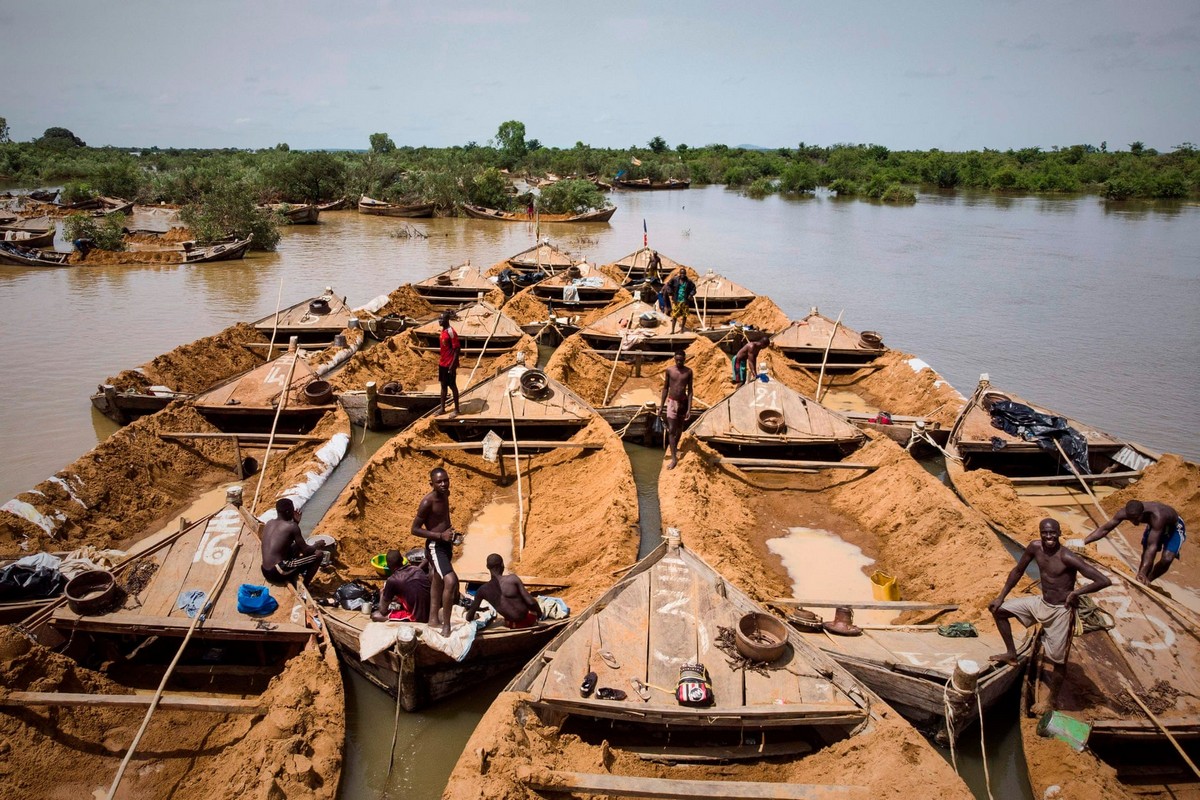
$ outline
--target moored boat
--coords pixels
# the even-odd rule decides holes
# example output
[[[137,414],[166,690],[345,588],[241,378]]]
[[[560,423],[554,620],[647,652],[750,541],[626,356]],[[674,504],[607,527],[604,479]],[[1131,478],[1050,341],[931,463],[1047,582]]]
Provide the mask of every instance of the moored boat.
[[[489,356],[498,354],[511,348],[520,340],[524,333],[518,325],[501,310],[484,301],[479,301],[453,312],[451,325],[458,335],[462,347],[461,355],[468,358],[482,353]],[[417,345],[435,353],[439,348],[439,340],[442,330],[439,318],[412,327],[412,336]]]
[[[318,224],[321,207],[316,204],[306,203],[295,204],[289,203],[272,203],[260,207],[279,215],[290,224]]]
[[[615,267],[624,277],[623,281],[625,285],[639,284],[649,280],[662,281],[668,275],[684,265],[660,253],[658,253],[661,265],[658,276],[649,275],[649,270],[652,257],[656,250],[645,246],[613,262],[610,266]]]
[[[9,241],[0,241],[0,264],[15,266],[40,267],[67,267],[76,266],[69,261],[70,253],[49,252]]]
[[[822,316],[815,307],[803,319],[794,321],[786,328],[772,337],[771,344],[798,364],[827,371],[851,371],[859,369],[871,362],[886,351],[878,334],[871,331],[860,332],[846,327],[838,321]]]
[[[467,262],[412,284],[412,289],[436,309],[457,308],[488,294],[496,289],[496,283],[485,277],[479,269]]]
[[[183,263],[203,263],[243,259],[250,248],[252,241],[251,237],[246,239],[204,246],[185,246],[183,256]]]
[[[351,326],[350,319],[357,319],[355,312],[350,308],[345,298],[336,294],[331,287],[326,287],[323,293],[282,309],[251,323],[255,329],[282,348],[294,335],[301,344],[311,347],[317,345],[324,347],[331,345],[335,336]]]
[[[13,243],[26,248],[41,248],[53,246],[57,230],[52,227],[44,232],[30,231],[4,231],[0,237],[0,241]]]
[[[392,203],[377,200],[363,195],[360,199],[358,205],[358,211],[363,214],[404,218],[418,218],[433,217],[434,205],[429,203],[414,203],[410,204]]]
[[[550,307],[558,307],[569,313],[576,310],[602,307],[611,303],[621,289],[620,285],[601,269],[586,262],[571,265],[554,275],[530,287],[530,292]]]
[[[506,259],[507,266],[519,272],[544,272],[552,275],[573,265],[577,262],[568,254],[548,241],[544,241]]]
[[[667,190],[686,189],[690,187],[690,180],[684,180],[672,178],[664,180],[652,180],[648,178],[629,179],[615,178],[612,184],[619,189],[648,191],[655,190]]]
[[[589,344],[604,355],[616,358],[625,350],[633,353],[640,352],[652,358],[668,358],[675,349],[685,349],[699,336],[693,331],[683,331],[680,325],[678,332],[671,332],[672,320],[655,306],[638,300],[634,300],[613,310],[582,328],[580,333]]]
[[[469,218],[514,222],[570,223],[609,222],[617,207],[613,206],[571,214],[551,214],[538,212],[535,217],[526,212],[511,212],[463,203],[460,207]]]

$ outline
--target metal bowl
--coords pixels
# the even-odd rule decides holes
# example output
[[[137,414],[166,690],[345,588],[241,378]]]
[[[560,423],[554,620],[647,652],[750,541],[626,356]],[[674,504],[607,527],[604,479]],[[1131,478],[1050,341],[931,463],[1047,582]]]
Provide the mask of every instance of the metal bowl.
[[[763,662],[773,662],[783,655],[787,648],[787,628],[783,622],[771,615],[755,612],[743,616],[738,622],[735,633],[735,642],[738,652],[751,660]]]
[[[64,589],[69,607],[77,614],[84,615],[100,613],[111,605],[116,595],[116,583],[111,573],[101,570],[92,570],[81,573],[69,581]]]

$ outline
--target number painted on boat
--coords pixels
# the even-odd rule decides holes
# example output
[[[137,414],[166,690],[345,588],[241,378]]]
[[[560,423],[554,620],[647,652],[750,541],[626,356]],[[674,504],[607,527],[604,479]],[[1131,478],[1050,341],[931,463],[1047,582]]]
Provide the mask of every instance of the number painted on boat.
[[[778,408],[777,396],[777,392],[775,388],[772,384],[767,384],[757,383],[755,389],[755,405],[763,405],[772,408]]]
[[[228,561],[232,552],[232,546],[241,532],[241,521],[236,512],[230,513],[222,512],[211,520],[199,542],[193,557],[193,563],[203,562],[212,565],[221,565]]]
[[[274,364],[264,380],[264,384],[273,384],[282,385],[286,382],[289,364],[280,363],[284,360],[281,359]]]

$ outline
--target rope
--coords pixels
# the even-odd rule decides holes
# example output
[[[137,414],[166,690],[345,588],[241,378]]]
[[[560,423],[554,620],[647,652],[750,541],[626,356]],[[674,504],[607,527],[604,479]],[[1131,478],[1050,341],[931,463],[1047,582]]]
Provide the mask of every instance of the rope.
[[[950,453],[939,445],[925,430],[919,430],[914,426],[910,434],[910,439],[905,447],[906,451],[911,449],[917,441],[925,441],[939,452],[946,458],[961,463],[963,459],[959,456]]]
[[[948,680],[943,689],[943,699],[946,722],[946,731],[950,747],[952,764],[955,772],[961,776],[957,763],[956,754],[954,728],[954,710],[950,702],[949,696],[951,681]],[[988,800],[994,800],[990,786],[990,777],[986,749],[983,708],[978,693],[978,686],[975,686],[974,696],[979,718],[981,757]]]
[[[976,702],[979,718],[981,757],[984,772],[985,784],[989,800],[994,800],[990,786],[990,777],[986,749],[984,725],[984,719],[982,703],[978,696],[978,689],[976,686]]]

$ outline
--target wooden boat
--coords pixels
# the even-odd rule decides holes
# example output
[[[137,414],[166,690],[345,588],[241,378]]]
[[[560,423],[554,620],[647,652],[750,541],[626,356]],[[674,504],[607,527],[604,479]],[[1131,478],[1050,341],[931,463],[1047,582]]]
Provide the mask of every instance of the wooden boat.
[[[635,300],[616,309],[582,328],[580,333],[589,344],[603,355],[616,358],[623,351],[640,352],[649,358],[667,358],[677,349],[685,349],[699,336],[693,331],[670,333],[672,320],[654,306]]]
[[[0,241],[0,264],[15,266],[40,267],[66,267],[75,266],[69,262],[70,254],[64,253],[50,252],[20,245],[6,241]]]
[[[357,353],[334,375],[330,377],[340,404],[354,424],[373,430],[387,430],[405,427],[437,406],[441,400],[438,373],[438,352],[417,341],[409,330],[378,346]],[[522,336],[514,345],[504,350],[465,356],[457,376],[460,392],[496,373],[513,367],[521,353],[529,364],[536,363],[538,355],[536,343],[529,336]]]
[[[252,617],[237,612],[239,586],[262,584],[259,522],[243,506],[238,492],[220,510],[163,538],[123,564],[106,585],[115,597],[105,606],[105,591],[39,613],[21,626],[38,641],[32,644],[13,629],[0,630],[4,643],[0,665],[8,677],[0,709],[0,733],[9,744],[30,742],[6,755],[6,786],[18,775],[26,797],[53,786],[51,793],[94,794],[97,784],[120,786],[119,796],[216,795],[227,792],[232,779],[248,791],[334,799],[339,782],[345,734],[343,688],[332,646],[326,645],[311,603],[290,587],[269,588],[279,607],[269,614]],[[153,719],[133,754],[133,770],[117,769],[153,699],[156,703]],[[205,595],[203,616],[188,616],[179,597],[190,590]],[[306,754],[301,766],[263,744],[274,741]],[[150,693],[169,675],[162,697]]]
[[[4,231],[0,241],[13,243],[26,248],[41,248],[53,246],[57,231],[52,228],[40,233],[35,231]]]
[[[491,430],[515,430],[514,436],[542,441],[563,440],[586,428],[599,416],[594,408],[571,389],[540,371],[516,368],[496,375],[473,386],[460,394],[460,414],[450,411],[432,416],[433,424],[458,441],[479,441]],[[526,442],[521,449],[536,447]]]
[[[219,243],[208,246],[199,246],[185,247],[183,257],[183,263],[203,263],[243,259],[250,248],[252,238],[224,243]]]
[[[99,205],[97,211],[98,215],[105,216],[120,214],[128,215],[132,213],[135,205],[134,201],[127,201],[120,198],[106,197],[99,198]]]
[[[709,269],[703,274],[695,278],[696,287],[695,304],[698,313],[703,319],[709,316],[721,317],[746,308],[758,295],[754,292]]]
[[[550,274],[554,274],[571,266],[576,263],[571,256],[547,241],[538,244],[511,257],[506,260],[509,267],[519,272],[546,272]]]
[[[630,464],[618,437],[589,409],[584,424],[554,431],[542,424],[559,406],[539,406],[517,394],[510,417],[507,400],[501,415],[505,425],[490,425],[501,437],[497,462],[482,458],[483,442],[457,442],[441,428],[445,420],[428,416],[385,443],[347,486],[314,532],[339,539],[339,563],[350,565],[339,577],[359,580],[375,574],[368,565],[372,556],[389,548],[414,546],[423,541],[398,532],[397,519],[409,520],[429,487],[424,478],[434,467],[446,468],[451,478],[452,524],[465,534],[461,548],[456,548],[455,565],[460,576],[480,571],[488,553],[499,552],[510,572],[536,571],[539,583],[566,586],[559,594],[571,609],[584,606],[602,590],[604,576],[637,558],[636,494]],[[513,631],[492,626],[479,633],[461,662],[439,651],[424,625],[418,626],[414,652],[405,641],[363,661],[358,641],[367,621],[365,616],[335,612],[329,628],[346,665],[399,699],[403,708],[415,709],[477,684],[482,678],[500,674],[524,662],[556,632],[562,623],[544,620],[536,628]],[[464,412],[475,407],[474,398],[463,395]],[[502,372],[496,382],[503,391],[508,379]],[[555,404],[561,401],[562,389],[556,389]]]
[[[338,211],[346,209],[349,204],[347,198],[343,197],[335,200],[324,203],[318,203],[316,207],[321,212]]]
[[[0,226],[0,231],[7,232],[21,232],[42,234],[57,229],[56,221],[46,215],[34,216],[10,222]]]
[[[358,211],[363,214],[405,218],[416,218],[433,217],[434,205],[429,203],[397,204],[380,201],[363,195],[360,199],[358,205]]]
[[[870,363],[853,371],[826,371],[823,375],[818,367],[801,365],[771,344],[759,354],[758,368],[767,372],[772,380],[777,380],[808,396],[818,397],[823,405],[839,413],[861,428],[881,433],[919,453],[934,452],[934,446],[944,446],[954,421],[965,402],[964,397],[925,361],[898,350],[889,349]]]
[[[564,340],[551,357],[545,368],[547,374],[573,390],[594,407],[623,439],[661,447],[662,433],[657,413],[666,369],[674,363],[670,360],[645,361],[641,356],[623,354],[619,360],[598,353],[578,334]],[[694,401],[688,420],[698,418],[701,410],[717,402],[727,394],[730,389],[728,359],[707,340],[696,338],[686,350],[687,363],[694,373],[693,387]]]
[[[274,359],[197,394],[187,403],[220,429],[227,432],[248,432],[269,431],[274,423],[279,433],[306,434],[327,412],[338,408],[331,386],[323,379],[318,367],[311,365],[298,350],[293,349]]]
[[[808,316],[791,324],[788,328],[772,337],[772,345],[799,364],[820,369],[823,362],[826,371],[856,370],[871,362],[886,351],[878,334],[869,331],[860,333],[822,315],[814,307]]]
[[[413,289],[434,307],[442,309],[457,308],[491,292],[496,289],[496,284],[484,276],[480,270],[468,261],[413,284]]]
[[[624,275],[624,282],[626,286],[643,283],[647,280],[649,263],[654,249],[647,247],[643,247],[610,264]],[[659,254],[661,265],[659,280],[665,280],[667,276],[684,265],[660,253]]]
[[[469,218],[514,222],[571,223],[608,222],[616,211],[615,205],[573,214],[557,214],[539,213],[534,217],[530,217],[527,211],[511,212],[463,203],[459,206]]]
[[[280,203],[272,203],[260,207],[280,215],[290,224],[318,224],[321,208],[316,204],[304,203],[300,204]]]
[[[1046,688],[1038,682],[1040,654],[1033,659],[1021,695],[1021,737],[1033,796],[1046,796],[1052,786],[1058,786],[1062,797],[1165,798],[1192,797],[1200,790],[1200,779],[1171,744],[1174,738],[1193,761],[1200,756],[1200,680],[1193,669],[1200,655],[1200,628],[1154,588],[1141,585],[1123,570],[1112,570],[1097,564],[1113,581],[1113,585],[1090,596],[1111,618],[1114,627],[1075,634],[1069,651],[1066,679],[1051,712],[1035,715],[1032,709],[1038,701],[1046,702]],[[1086,726],[1085,747],[1070,748],[1050,735],[1066,727],[1064,717]]]
[[[900,796],[971,796],[946,763],[919,734],[892,713],[870,690],[796,633],[780,626],[775,650],[783,652],[766,663],[750,664],[732,647],[740,621],[762,619],[763,610],[669,531],[665,540],[568,626],[510,682],[482,719],[454,769],[443,797],[457,799],[556,793],[645,797],[804,798],[827,797],[864,798],[890,792]],[[712,703],[688,707],[675,701],[676,683],[686,663],[701,663],[711,681]],[[596,692],[581,697],[580,683],[588,672],[597,673]],[[898,765],[895,770],[879,770],[877,758]],[[634,679],[644,686],[645,700],[632,688]],[[502,746],[516,741],[531,742],[527,747]]]
[[[458,335],[463,348],[461,352],[463,357],[477,356],[481,351],[486,355],[494,355],[510,349],[520,340],[524,333],[516,323],[500,310],[488,303],[480,301],[456,311],[451,323]],[[417,345],[436,352],[439,348],[439,338],[442,330],[439,318],[412,328],[412,335]]]
[[[617,188],[621,189],[646,191],[651,190],[665,190],[686,189],[690,187],[690,180],[683,180],[672,178],[659,181],[653,181],[649,178],[630,179],[614,178],[613,185]]]
[[[706,534],[696,548],[719,564],[722,574],[748,591],[758,600],[793,612],[798,607],[812,610],[828,622],[836,607],[853,609],[853,622],[865,631],[858,638],[805,632],[804,639],[823,650],[922,729],[941,738],[954,737],[979,720],[978,703],[987,709],[1015,684],[1021,668],[989,662],[987,656],[1003,650],[987,607],[1011,568],[1012,558],[983,521],[890,439],[872,434],[850,457],[817,460],[800,448],[770,458],[739,459],[699,440],[695,434],[708,421],[702,416],[681,439],[679,466],[660,475],[659,492],[663,524],[675,525],[685,518]],[[939,636],[936,622],[972,621],[980,636],[974,640]],[[976,679],[976,690],[948,691],[947,683],[962,660],[975,662],[962,668]],[[874,568],[894,577],[898,591],[885,599],[876,597],[875,585],[866,573]],[[704,487],[705,502],[698,502],[695,487]],[[1029,642],[1019,641],[1024,659]],[[719,418],[722,409],[706,412]]]
[[[568,312],[582,308],[593,308],[602,307],[611,303],[621,288],[616,282],[599,268],[585,262],[580,262],[558,272],[549,278],[530,287],[530,291],[537,297],[551,307],[558,307]],[[568,295],[574,299],[567,300]]]
[[[338,296],[328,285],[322,294],[302,301],[259,319],[250,324],[279,347],[284,346],[293,337],[297,337],[299,343],[310,348],[314,346],[326,347],[332,344],[335,336],[352,326],[351,319],[357,319],[357,315],[349,306],[345,297]]]

